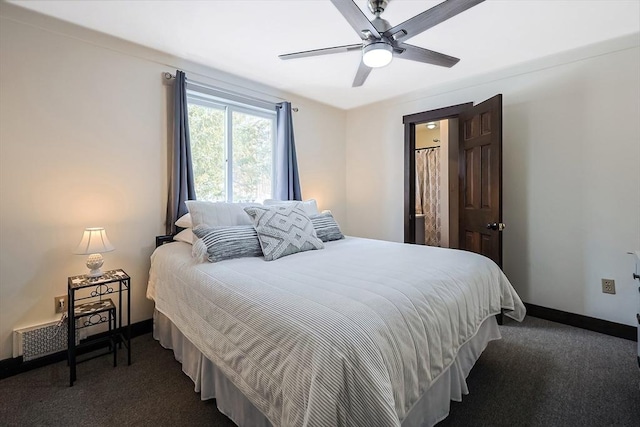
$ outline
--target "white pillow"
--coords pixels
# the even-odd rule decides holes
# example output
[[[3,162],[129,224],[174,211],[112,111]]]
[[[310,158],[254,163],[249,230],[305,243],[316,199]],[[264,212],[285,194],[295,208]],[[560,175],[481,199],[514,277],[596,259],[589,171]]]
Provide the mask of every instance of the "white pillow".
[[[191,216],[189,213],[187,213],[179,218],[175,223],[176,227],[187,228],[193,228]]]
[[[212,227],[246,225],[253,225],[253,221],[244,210],[245,207],[262,206],[258,203],[234,203],[218,202],[196,201],[186,201],[192,221],[193,228],[200,226]]]
[[[190,244],[193,244],[194,241],[197,240],[191,228],[187,228],[173,237],[174,241],[178,241],[183,242]]]
[[[315,199],[310,199],[302,202],[298,201],[289,200],[285,201],[273,199],[264,199],[264,205],[267,206],[287,204],[296,203],[301,203],[305,212],[307,216],[313,216],[319,214],[317,203]]]

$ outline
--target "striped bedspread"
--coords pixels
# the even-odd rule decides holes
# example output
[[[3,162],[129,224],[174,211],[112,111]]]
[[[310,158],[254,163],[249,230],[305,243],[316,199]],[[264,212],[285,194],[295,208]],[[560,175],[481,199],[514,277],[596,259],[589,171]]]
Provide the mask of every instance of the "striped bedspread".
[[[216,263],[196,263],[190,255],[190,244],[174,243],[160,247],[153,254],[147,296],[155,301],[156,308],[170,319],[197,348],[220,368],[224,373],[275,426],[399,426],[407,412],[421,395],[452,362],[460,346],[473,336],[482,322],[504,308],[511,317],[520,320],[526,315],[522,302],[500,269],[487,258],[468,252],[347,237],[343,240],[327,243],[325,249],[300,253],[269,262],[260,257],[227,260]]]

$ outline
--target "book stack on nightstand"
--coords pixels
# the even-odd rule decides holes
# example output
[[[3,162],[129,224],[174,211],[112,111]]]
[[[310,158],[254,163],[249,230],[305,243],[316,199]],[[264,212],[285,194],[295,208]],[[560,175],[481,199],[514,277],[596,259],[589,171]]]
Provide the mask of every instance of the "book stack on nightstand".
[[[86,275],[72,276],[68,278],[68,362],[70,369],[70,385],[72,386],[76,378],[76,364],[107,354],[113,354],[114,367],[117,366],[117,349],[124,344],[127,350],[127,356],[128,364],[131,365],[130,294],[130,278],[123,269],[109,270],[99,277],[90,277]],[[76,335],[79,330],[92,327],[101,324],[108,324],[107,332],[85,340],[76,345]],[[101,342],[108,342],[108,351],[81,360],[77,359],[77,350],[83,347],[93,346]],[[124,290],[127,296],[126,305],[126,325],[123,326],[123,316],[122,303]],[[118,305],[116,306],[109,295],[118,295]]]

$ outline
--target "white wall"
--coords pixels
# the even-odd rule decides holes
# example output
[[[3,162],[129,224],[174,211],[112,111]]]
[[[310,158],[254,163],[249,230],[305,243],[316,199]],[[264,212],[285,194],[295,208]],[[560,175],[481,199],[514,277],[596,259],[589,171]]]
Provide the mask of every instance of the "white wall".
[[[547,59],[458,84],[460,88],[444,88],[438,93],[419,93],[349,111],[347,125],[347,206],[349,234],[397,241],[403,241],[403,133],[402,116],[471,101],[478,102],[502,92],[504,104],[503,193],[504,222],[508,225],[504,235],[504,267],[506,273],[525,302],[634,326],[638,300],[637,284],[631,279],[634,262],[626,252],[640,247],[640,52],[636,35]],[[615,278],[618,293],[612,296],[601,293],[601,278]],[[371,117],[376,117],[375,126],[371,126]]]
[[[303,196],[317,198],[321,209],[331,209],[341,224],[346,223],[345,196],[345,159],[344,142],[346,115],[344,111],[286,94],[138,46],[36,14],[0,2],[0,249],[0,360],[11,357],[11,330],[53,320],[53,296],[66,294],[66,276],[84,273],[86,257],[71,254],[86,226],[105,226],[116,251],[105,254],[105,268],[124,268],[132,277],[132,322],[151,318],[153,304],[144,297],[155,236],[164,233],[167,185],[168,102],[170,89],[162,83],[162,73],[180,68],[195,80],[237,90],[289,99],[300,111],[294,115],[294,121]]]
[[[440,139],[441,133],[441,127],[439,126],[434,129],[429,129],[423,124],[421,124],[415,128],[415,148],[417,149],[435,146],[440,144],[437,142],[433,141]]]

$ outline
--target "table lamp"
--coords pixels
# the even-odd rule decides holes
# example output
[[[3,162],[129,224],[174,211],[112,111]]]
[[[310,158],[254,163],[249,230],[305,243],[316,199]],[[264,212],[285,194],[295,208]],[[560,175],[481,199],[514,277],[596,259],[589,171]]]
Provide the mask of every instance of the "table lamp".
[[[104,260],[101,253],[112,251],[114,250],[113,245],[108,240],[105,229],[101,227],[94,227],[90,228],[86,228],[79,244],[73,253],[78,254],[89,255],[86,264],[90,271],[87,275],[89,277],[99,277],[104,274],[101,270]]]

